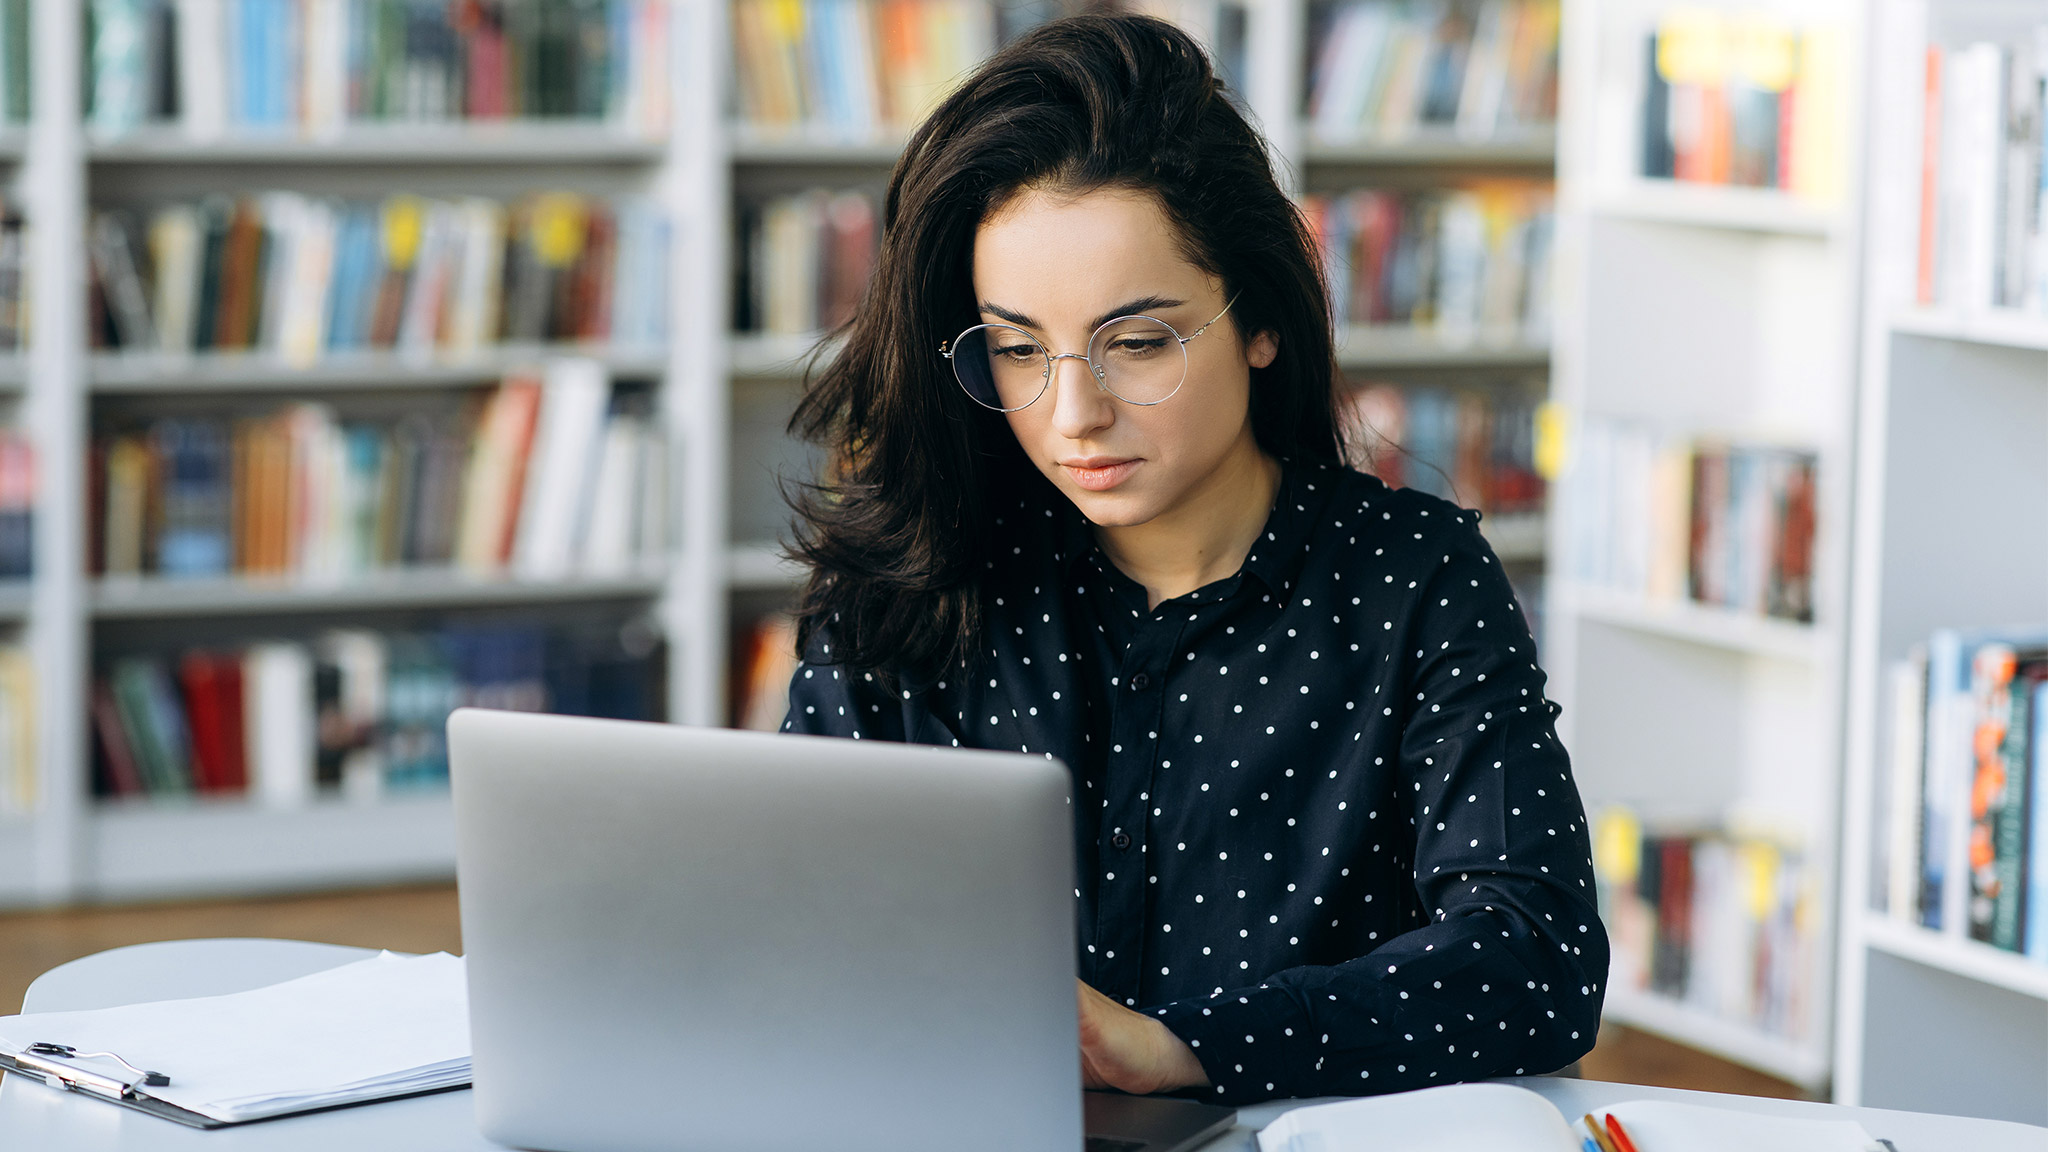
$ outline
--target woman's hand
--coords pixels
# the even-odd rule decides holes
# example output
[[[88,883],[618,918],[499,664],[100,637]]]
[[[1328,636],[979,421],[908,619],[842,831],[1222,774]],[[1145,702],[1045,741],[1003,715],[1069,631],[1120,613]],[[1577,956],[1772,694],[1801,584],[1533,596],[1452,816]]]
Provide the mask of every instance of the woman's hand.
[[[1149,1094],[1208,1084],[1208,1077],[1189,1046],[1157,1020],[1125,1008],[1078,980],[1079,1028],[1084,1088],[1112,1088],[1134,1094]]]

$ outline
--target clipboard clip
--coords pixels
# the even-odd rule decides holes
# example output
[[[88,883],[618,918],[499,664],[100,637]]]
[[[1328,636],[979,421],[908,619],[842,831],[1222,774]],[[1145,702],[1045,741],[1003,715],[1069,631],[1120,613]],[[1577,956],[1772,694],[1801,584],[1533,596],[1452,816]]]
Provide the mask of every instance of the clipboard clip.
[[[170,1085],[170,1078],[165,1074],[140,1068],[113,1052],[81,1052],[71,1046],[38,1040],[26,1046],[12,1061],[69,1087],[120,1097],[134,1098],[146,1096],[139,1087],[161,1087]],[[126,1081],[89,1070],[51,1063],[50,1058],[72,1061],[90,1059],[110,1059],[134,1075],[133,1081]]]

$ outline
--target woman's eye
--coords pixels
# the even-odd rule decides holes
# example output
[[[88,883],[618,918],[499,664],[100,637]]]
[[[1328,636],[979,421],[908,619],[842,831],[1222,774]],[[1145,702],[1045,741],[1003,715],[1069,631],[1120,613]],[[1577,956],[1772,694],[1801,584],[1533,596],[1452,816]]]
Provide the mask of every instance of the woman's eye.
[[[1021,361],[1037,356],[1036,346],[1025,344],[1000,347],[994,349],[994,356],[999,359],[1009,359]]]
[[[1156,352],[1163,348],[1165,343],[1164,338],[1148,338],[1124,337],[1112,342],[1111,351],[1121,355],[1144,355]]]

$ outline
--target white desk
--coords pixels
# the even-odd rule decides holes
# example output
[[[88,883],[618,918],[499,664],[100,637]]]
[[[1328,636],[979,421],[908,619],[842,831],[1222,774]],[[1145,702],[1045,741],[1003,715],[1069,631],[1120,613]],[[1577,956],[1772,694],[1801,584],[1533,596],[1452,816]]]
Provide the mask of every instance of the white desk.
[[[504,1152],[475,1132],[469,1091],[456,1091],[211,1131],[196,1130],[8,1076],[0,1084],[0,1148],[103,1152],[243,1152],[279,1149],[308,1152]],[[366,950],[292,941],[257,940],[195,940],[146,944],[107,951],[54,968],[30,986],[24,1011],[60,1011],[170,998],[225,994],[305,975],[370,955]],[[1902,1152],[2048,1152],[2048,1129],[2001,1122],[1574,1080],[1534,1077],[1508,1081],[1541,1093],[1571,1117],[1628,1099],[1658,1098],[1782,1115],[1857,1119],[1874,1135],[1891,1139]],[[1257,1147],[1252,1134],[1283,1112],[1308,1101],[1278,1101],[1242,1109],[1237,1128],[1209,1144],[1202,1152],[1250,1152]]]

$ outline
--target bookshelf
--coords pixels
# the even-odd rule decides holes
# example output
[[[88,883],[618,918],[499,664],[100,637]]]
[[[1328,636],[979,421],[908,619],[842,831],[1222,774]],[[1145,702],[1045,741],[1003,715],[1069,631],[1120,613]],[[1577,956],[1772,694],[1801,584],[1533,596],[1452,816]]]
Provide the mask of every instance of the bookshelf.
[[[1916,854],[1902,861],[1892,836],[1894,773],[1914,770],[1912,750],[1896,748],[1893,669],[1938,628],[2021,628],[2048,620],[2048,543],[2038,515],[2048,484],[2038,446],[2048,426],[2048,297],[2021,302],[1994,301],[1987,285],[1922,277],[1923,155],[1928,52],[1954,53],[1982,42],[2027,44],[2045,20],[2038,7],[1972,0],[1946,4],[1886,0],[1874,5],[1872,116],[1899,130],[1873,134],[1857,453],[1854,599],[1849,619],[1845,823],[1835,1059],[1838,1101],[2048,1124],[2048,962],[1969,939],[1961,909],[1944,910],[1942,931],[1923,927],[1889,890],[1890,868],[1920,864]],[[1931,250],[1936,268],[1964,259],[1946,231]],[[1954,155],[1938,152],[1942,197],[1949,194]],[[1937,557],[1967,547],[1968,565],[1945,564]],[[1960,191],[1989,197],[1992,189],[1973,179]],[[1957,122],[1935,116],[1943,133]]]
[[[1670,5],[1650,0],[1570,0],[1565,7],[1558,176],[1559,280],[1553,381],[1564,467],[1553,505],[1544,662],[1602,857],[1603,902],[1618,955],[1605,1006],[1609,1017],[1820,1091],[1832,1075],[1831,1017],[1839,798],[1839,718],[1844,702],[1862,211],[1856,192],[1861,6],[1829,0],[1790,0],[1767,7]],[[1764,22],[1757,42],[1802,45],[1796,95],[1825,114],[1799,123],[1775,160],[1798,173],[1800,187],[1731,185],[1729,154],[1693,140],[1679,157],[1682,179],[1645,175],[1666,122],[1645,109],[1658,92],[1649,39],[1674,40],[1674,19]],[[1651,928],[1631,928],[1638,889],[1637,834],[1729,848],[1740,870],[1755,853],[1779,864],[1772,911],[1741,910],[1730,886],[1664,865],[1652,878]],[[1730,447],[1755,454],[1748,475],[1778,503],[1766,536],[1726,536],[1707,560],[1695,538],[1706,459]],[[1759,567],[1755,555],[1732,560],[1736,546],[1806,557],[1799,580],[1774,563],[1759,580],[1796,586],[1804,609],[1790,612],[1767,596],[1701,603],[1707,574]],[[1790,925],[1770,986],[1726,977],[1756,959]],[[1649,951],[1662,931],[1691,957],[1661,982]],[[1704,906],[1658,922],[1656,908],[1679,892]],[[1795,532],[1784,510],[1805,491],[1812,532]],[[1680,71],[1674,102],[1721,81]]]
[[[639,41],[668,53],[635,76],[664,90],[669,115],[594,118],[345,122],[314,131],[147,121],[113,132],[87,122],[83,9],[65,0],[33,0],[33,119],[0,130],[0,158],[11,200],[31,221],[26,275],[35,304],[25,353],[0,357],[0,397],[38,448],[33,578],[0,590],[0,641],[19,637],[35,670],[38,802],[30,813],[0,815],[0,905],[276,891],[450,876],[453,866],[452,818],[445,790],[358,776],[287,805],[261,793],[93,798],[91,704],[95,670],[124,656],[317,636],[342,627],[401,637],[525,628],[566,644],[584,631],[632,628],[649,653],[657,711],[681,722],[712,722],[724,670],[722,521],[696,522],[723,510],[723,379],[704,365],[684,251],[704,238],[704,136],[689,128],[720,96],[682,78],[708,74],[718,33],[698,3],[635,0],[637,13],[666,14],[668,33]],[[620,571],[555,577],[440,565],[381,568],[336,578],[92,576],[87,565],[90,450],[103,415],[268,412],[292,401],[317,400],[344,414],[451,408],[507,378],[565,355],[589,359],[645,397],[668,461],[661,545]],[[356,202],[408,191],[426,197],[483,196],[502,202],[558,189],[593,198],[637,197],[667,219],[671,239],[660,265],[669,285],[662,342],[492,343],[460,354],[442,346],[287,357],[265,351],[174,353],[93,350],[88,339],[86,231],[94,208],[134,208],[270,189]]]

